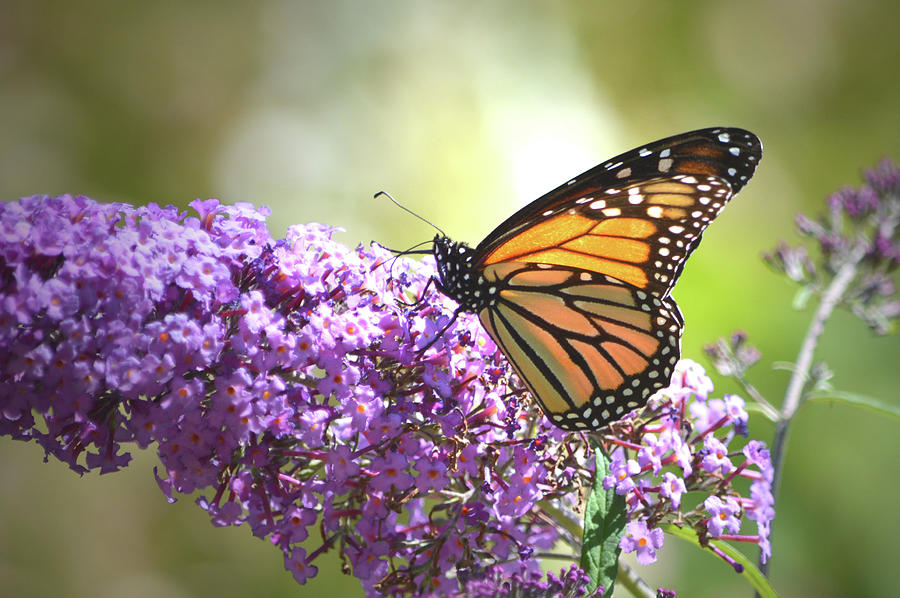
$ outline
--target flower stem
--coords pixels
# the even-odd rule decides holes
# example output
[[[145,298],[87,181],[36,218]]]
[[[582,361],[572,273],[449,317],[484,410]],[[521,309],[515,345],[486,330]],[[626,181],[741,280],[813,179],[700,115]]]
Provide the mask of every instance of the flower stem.
[[[655,598],[656,592],[637,574],[635,570],[620,558],[618,561],[618,570],[617,583],[625,587],[634,596],[638,598]]]
[[[772,495],[777,499],[785,450],[791,422],[793,417],[803,401],[816,346],[824,330],[824,326],[834,310],[839,304],[857,272],[857,267],[864,256],[869,245],[865,242],[859,242],[823,293],[821,300],[808,329],[797,358],[793,372],[788,384],[779,419],[776,424],[771,455],[772,459],[773,473]],[[759,567],[762,574],[768,576],[769,562],[760,561]]]

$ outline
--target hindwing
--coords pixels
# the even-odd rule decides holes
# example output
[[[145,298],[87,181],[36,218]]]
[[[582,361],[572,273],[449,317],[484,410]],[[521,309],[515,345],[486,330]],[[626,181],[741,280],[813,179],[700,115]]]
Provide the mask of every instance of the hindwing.
[[[680,355],[680,340],[683,324],[679,310],[671,299],[658,297],[608,276],[566,267],[527,263],[509,263],[485,268],[485,280],[496,287],[496,301],[479,312],[481,322],[503,351],[518,374],[554,424],[567,429],[597,429],[645,403],[649,396],[668,383],[672,370]]]

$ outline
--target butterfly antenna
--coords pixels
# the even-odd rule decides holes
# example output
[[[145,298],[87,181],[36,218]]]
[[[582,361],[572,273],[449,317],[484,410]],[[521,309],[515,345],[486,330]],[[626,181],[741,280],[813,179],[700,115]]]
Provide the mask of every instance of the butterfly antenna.
[[[387,249],[395,254],[394,257],[390,260],[388,281],[393,281],[393,269],[394,265],[399,258],[406,255],[423,253],[424,255],[432,252],[429,250],[425,250],[419,251],[415,249],[432,241],[426,241],[417,244],[410,248],[402,251],[385,248]]]
[[[380,191],[373,196],[377,199],[377,198],[382,195],[386,196],[390,201],[403,210],[421,220],[435,229],[443,236],[446,236],[443,230],[420,215],[407,208],[398,202],[388,193],[384,191]]]

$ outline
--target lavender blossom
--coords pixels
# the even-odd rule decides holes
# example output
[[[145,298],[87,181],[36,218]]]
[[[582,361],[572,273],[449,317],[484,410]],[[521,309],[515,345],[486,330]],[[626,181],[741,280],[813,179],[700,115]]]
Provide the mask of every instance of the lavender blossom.
[[[464,595],[469,598],[555,598],[563,596],[573,598],[599,598],[605,593],[602,587],[591,592],[587,592],[588,578],[577,566],[573,565],[567,570],[562,568],[558,577],[552,572],[548,572],[546,581],[543,581],[540,573],[531,571],[509,575],[500,572],[497,568],[484,572],[479,576],[464,583]]]
[[[35,443],[79,473],[116,471],[132,460],[126,448],[155,446],[162,466],[156,472],[158,484],[170,501],[194,491],[214,525],[244,525],[282,550],[286,569],[302,584],[317,574],[316,558],[327,550],[338,550],[369,595],[546,596],[561,588],[583,596],[584,573],[576,569],[540,582],[538,556],[563,540],[576,554],[581,545],[552,518],[577,511],[594,472],[584,435],[559,430],[543,417],[475,317],[464,313],[438,337],[457,306],[428,284],[435,264],[399,258],[377,245],[351,250],[330,239],[336,229],[316,224],[290,227],[285,239],[272,239],[265,226],[266,210],[208,200],[192,202],[193,216],[171,207],[98,204],[85,197],[32,197],[0,206],[0,433]],[[767,527],[773,516],[768,457],[761,443],[727,448],[747,428],[740,398],[708,399],[713,386],[700,367],[686,360],[680,363],[671,384],[646,408],[616,424],[602,440],[620,464],[610,485],[626,497],[631,525],[661,545],[659,524],[676,521],[706,533],[713,510],[681,511],[681,494],[699,490],[739,506],[729,517],[755,520],[759,533],[732,538],[767,546]],[[742,497],[730,484],[738,475],[754,481],[750,497]],[[299,545],[313,535],[321,542],[310,553]]]
[[[900,263],[900,165],[886,158],[874,168],[864,173],[866,184],[858,188],[844,187],[827,198],[828,213],[814,219],[801,214],[796,217],[796,225],[801,234],[811,239],[817,246],[821,259],[814,260],[804,246],[792,247],[783,243],[765,257],[771,266],[802,285],[802,296],[821,294],[842,271],[852,278],[843,285],[847,287],[839,300],[878,334],[885,334],[891,330],[900,314],[900,300],[896,299],[897,289],[891,274]]]
[[[735,506],[727,523],[735,533],[723,539],[755,543],[762,548],[767,548],[769,524],[775,515],[771,492],[772,472],[768,453],[763,442],[749,441],[740,452],[728,447],[736,438],[746,434],[748,416],[742,398],[732,395],[722,399],[708,398],[713,386],[699,365],[684,358],[677,364],[670,386],[660,391],[641,412],[612,425],[614,434],[604,438],[614,447],[609,474],[603,481],[603,486],[626,496],[630,521],[620,544],[624,552],[635,552],[641,565],[656,561],[656,552],[665,540],[658,527],[667,522],[694,527],[702,541],[723,536],[719,527],[712,534],[707,523],[722,512],[717,506],[723,502]],[[684,493],[701,490],[709,495],[706,502],[687,512],[681,510],[681,498]],[[751,498],[743,498],[731,484],[738,477],[751,480]],[[744,517],[756,522],[756,534],[737,535]],[[733,567],[734,562],[720,554]]]

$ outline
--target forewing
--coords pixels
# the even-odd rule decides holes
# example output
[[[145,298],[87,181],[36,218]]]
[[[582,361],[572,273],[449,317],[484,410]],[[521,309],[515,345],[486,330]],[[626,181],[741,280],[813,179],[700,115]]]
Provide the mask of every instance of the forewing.
[[[616,157],[575,178],[522,209],[504,222],[476,248],[474,262],[483,267],[508,262],[546,263],[582,269],[611,276],[662,298],[667,296],[706,227],[753,174],[761,156],[761,145],[756,135],[740,129],[715,128],[696,131],[664,139]]]
[[[671,299],[660,298],[607,276],[570,268],[526,263],[510,263],[485,268],[485,279],[496,287],[497,301],[479,313],[482,323],[501,348],[518,374],[555,425],[572,430],[597,429],[644,404],[655,391],[667,385],[680,353],[680,340],[683,323],[677,307]]]

